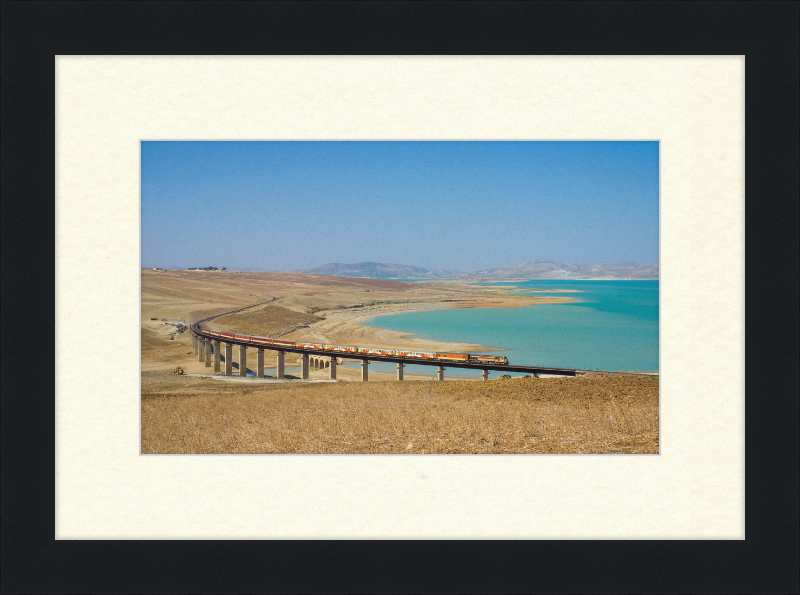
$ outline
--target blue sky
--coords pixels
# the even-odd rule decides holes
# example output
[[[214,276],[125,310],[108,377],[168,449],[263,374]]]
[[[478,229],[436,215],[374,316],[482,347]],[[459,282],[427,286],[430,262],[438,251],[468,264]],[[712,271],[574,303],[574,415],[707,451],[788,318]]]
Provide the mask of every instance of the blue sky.
[[[482,141],[477,142],[255,141],[145,141],[141,147],[142,267],[176,268],[211,266],[256,270],[284,270],[308,268],[327,263],[385,262],[465,271],[532,260],[552,260],[571,264],[658,263],[658,142]]]

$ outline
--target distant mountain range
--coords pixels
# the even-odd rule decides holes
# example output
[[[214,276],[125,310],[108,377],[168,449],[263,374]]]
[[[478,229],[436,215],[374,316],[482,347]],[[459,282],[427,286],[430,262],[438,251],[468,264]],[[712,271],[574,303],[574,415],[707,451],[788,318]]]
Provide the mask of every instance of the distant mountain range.
[[[452,277],[459,274],[455,271],[440,269],[430,269],[408,265],[367,262],[354,264],[330,263],[315,268],[298,271],[303,273],[349,277],[380,278],[431,278]]]
[[[583,265],[567,264],[551,261],[540,261],[533,260],[509,266],[500,266],[463,273],[456,271],[441,269],[430,269],[408,265],[369,262],[353,264],[331,263],[310,269],[298,271],[304,273],[347,277],[411,279],[465,279],[484,278],[488,280],[523,279],[595,279],[599,278],[618,279],[658,279],[660,265],[636,265],[629,262],[607,265],[587,264]]]
[[[582,265],[568,264],[550,261],[539,261],[533,260],[514,265],[493,267],[470,272],[467,277],[485,277],[492,280],[509,279],[593,279],[602,278],[623,279],[627,278],[640,279],[659,279],[659,264],[643,265],[636,265],[629,263],[612,264],[608,265],[586,264]]]

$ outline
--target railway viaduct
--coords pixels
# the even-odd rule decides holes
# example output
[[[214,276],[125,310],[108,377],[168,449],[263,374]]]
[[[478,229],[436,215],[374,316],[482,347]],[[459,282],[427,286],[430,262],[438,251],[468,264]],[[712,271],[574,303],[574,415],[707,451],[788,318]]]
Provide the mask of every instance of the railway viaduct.
[[[328,369],[330,379],[336,379],[338,364],[342,363],[343,358],[332,355],[327,351],[295,347],[272,348],[243,339],[231,339],[224,341],[215,336],[204,332],[200,324],[219,317],[239,312],[269,302],[263,302],[248,307],[207,318],[190,325],[195,353],[199,362],[205,362],[206,367],[213,366],[214,373],[222,373],[222,350],[224,342],[224,375],[233,376],[233,347],[238,346],[238,376],[247,377],[247,348],[256,349],[256,377],[264,378],[264,349],[277,350],[277,378],[281,379],[285,377],[285,356],[287,352],[300,354],[301,360],[301,379],[308,379],[310,366],[316,369]],[[437,366],[437,380],[443,381],[445,365],[449,368],[465,368],[482,370],[484,380],[488,380],[489,370],[528,373],[533,375],[544,374],[564,376],[605,375],[644,376],[648,374],[537,367],[533,366],[491,365],[483,363],[465,363],[430,361],[413,358],[389,356],[348,354],[345,359],[361,361],[361,381],[368,381],[369,361],[397,363],[397,380],[403,380],[404,364]]]
[[[225,342],[215,337],[207,337],[201,332],[192,334],[193,346],[199,362],[205,362],[205,367],[213,367],[214,373],[222,373],[222,352],[224,348],[224,375],[233,376],[233,346],[238,346],[238,375],[244,377],[247,373],[247,343],[238,341]],[[299,353],[301,357],[301,379],[308,379],[311,369],[329,369],[329,379],[337,379],[337,366],[343,362],[342,358],[312,350],[298,349],[273,349],[277,354],[277,364],[276,377],[280,379],[285,378],[285,356],[287,352]],[[405,363],[437,366],[437,380],[443,380],[445,365],[441,362],[429,362],[406,358],[382,357],[371,355],[367,358],[348,354],[347,359],[361,360],[361,381],[368,381],[369,362],[386,361],[397,364],[397,380],[403,380]],[[483,370],[484,380],[488,379],[488,370],[519,371],[538,373],[559,373],[569,376],[576,375],[574,370],[564,370],[511,366],[487,366],[483,364],[460,364],[447,362],[446,367],[478,368]],[[256,349],[256,377],[264,378],[264,352],[268,347],[252,344],[251,349]]]

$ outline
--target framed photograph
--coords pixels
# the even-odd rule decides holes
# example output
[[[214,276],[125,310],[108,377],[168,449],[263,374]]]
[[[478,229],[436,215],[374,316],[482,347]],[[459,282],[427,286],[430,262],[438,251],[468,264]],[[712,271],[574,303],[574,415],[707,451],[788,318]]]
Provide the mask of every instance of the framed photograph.
[[[425,141],[403,140],[379,141],[169,141],[149,140],[141,142],[141,314],[142,354],[141,452],[148,454],[405,454],[659,454],[659,143],[655,141]]]
[[[4,386],[4,512],[8,485],[16,486],[11,505],[21,510],[20,492],[55,493],[54,516],[4,518],[4,572],[20,590],[163,590],[169,564],[143,578],[131,562],[155,554],[170,562],[196,560],[195,569],[166,584],[175,591],[395,590],[430,590],[442,583],[427,578],[432,555],[409,577],[391,563],[389,588],[367,572],[308,578],[297,565],[283,563],[277,574],[213,575],[214,545],[201,540],[247,540],[236,547],[243,560],[329,558],[326,540],[355,540],[343,553],[347,560],[398,553],[405,560],[436,548],[474,563],[465,571],[448,560],[440,579],[447,590],[498,590],[491,576],[500,569],[506,590],[790,590],[796,583],[796,543],[788,545],[796,525],[796,436],[795,369],[768,380],[751,367],[751,356],[785,363],[790,342],[767,333],[779,312],[791,319],[793,296],[773,279],[759,275],[760,287],[747,286],[748,307],[775,289],[773,307],[745,320],[745,267],[773,264],[797,234],[796,213],[777,197],[792,184],[791,165],[766,179],[762,164],[778,147],[797,157],[797,142],[764,109],[781,100],[788,124],[797,123],[796,97],[783,83],[793,64],[786,47],[797,47],[797,10],[790,5],[629,6],[603,3],[580,9],[553,5],[371,4],[351,14],[338,4],[176,5],[148,4],[4,8],[4,63],[10,46],[32,56],[3,71],[21,90],[33,64],[53,94],[30,89],[4,100],[4,130],[10,113],[35,113],[46,119],[23,117],[29,137],[12,157],[4,150],[4,262],[10,213],[23,234],[34,228],[34,218],[18,202],[7,211],[8,197],[30,190],[47,205],[50,175],[55,177],[55,213],[42,227],[55,230],[55,250],[30,248],[54,260],[55,280],[26,279],[25,291],[55,287],[55,318],[27,324],[55,323],[55,376],[30,382],[43,397],[33,402],[7,396],[24,388],[18,379]],[[144,203],[142,142],[153,141],[391,141],[396,142],[657,141],[659,149],[659,454],[640,456],[525,455],[415,456],[143,456],[140,436]],[[684,18],[700,29],[729,32],[653,44],[653,35],[679,31]],[[45,176],[23,176],[40,140],[52,141],[54,159],[38,163]],[[24,453],[22,427],[8,432],[9,418],[54,439]],[[36,46],[27,19],[58,25],[49,46]],[[658,569],[706,559],[708,567],[654,582]],[[208,219],[184,238],[200,245],[214,234],[214,206],[205,204]],[[749,449],[767,429],[784,437],[778,454]],[[45,543],[47,555],[31,561],[30,547],[8,548],[9,534],[22,544],[27,525],[28,543]],[[763,512],[770,492],[788,494],[752,527],[746,506]],[[452,19],[453,43],[432,35],[437,13]],[[101,579],[70,562],[79,558],[113,569]],[[745,230],[773,237],[772,248],[745,246]],[[587,576],[579,581],[564,561],[586,555]],[[583,24],[598,22],[612,14],[610,30],[585,37]],[[750,110],[771,125],[762,137],[750,133]],[[15,320],[3,336],[19,338],[35,336]],[[172,214],[165,233],[185,234],[181,217]],[[769,197],[753,212],[745,187]],[[229,241],[248,251],[248,238],[226,230]],[[752,551],[753,539],[763,551],[780,552],[768,563]],[[482,21],[485,43],[462,27]],[[4,363],[4,372],[22,362],[19,348]],[[549,30],[565,33],[564,42],[542,42]],[[498,215],[524,226],[525,216],[500,210]],[[418,46],[399,32],[411,30],[427,42]],[[129,563],[117,564],[115,552],[136,552]],[[536,567],[515,571],[516,562],[533,557]],[[22,301],[4,301],[4,320]],[[204,259],[187,267],[227,266]],[[224,22],[230,33],[210,42]],[[14,278],[21,287],[23,267],[15,264]],[[383,42],[369,34],[382,22]],[[33,459],[49,464],[39,477]],[[764,402],[765,386],[778,396]],[[543,563],[556,571],[542,579]],[[331,34],[331,18],[344,27]],[[125,540],[117,551],[104,543]],[[16,462],[7,467],[12,442]]]

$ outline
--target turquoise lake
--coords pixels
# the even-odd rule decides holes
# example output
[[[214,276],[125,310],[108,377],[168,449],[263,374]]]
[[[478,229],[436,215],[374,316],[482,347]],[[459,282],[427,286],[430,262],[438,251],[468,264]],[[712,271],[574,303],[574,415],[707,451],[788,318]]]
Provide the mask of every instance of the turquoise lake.
[[[532,295],[551,295],[571,297],[581,301],[567,304],[546,304],[523,308],[444,310],[414,312],[376,317],[362,324],[398,331],[428,339],[478,344],[506,350],[483,352],[490,355],[503,355],[509,358],[509,364],[582,369],[656,371],[659,367],[659,281],[607,281],[533,280],[535,281],[481,284],[489,286],[514,286],[516,292],[539,289],[576,290],[581,293],[564,292]],[[405,373],[434,375],[435,367],[408,365]],[[480,372],[446,368],[446,375],[465,376],[479,376]],[[394,364],[371,363],[370,368],[379,371],[394,371]],[[493,372],[490,377],[495,377],[503,372]]]

